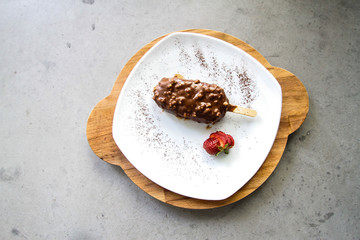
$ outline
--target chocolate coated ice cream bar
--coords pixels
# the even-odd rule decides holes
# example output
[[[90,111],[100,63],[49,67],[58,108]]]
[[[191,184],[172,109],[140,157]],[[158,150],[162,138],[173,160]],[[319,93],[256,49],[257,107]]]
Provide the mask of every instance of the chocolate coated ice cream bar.
[[[153,91],[154,95],[153,98],[159,107],[170,113],[182,118],[189,119],[202,123],[213,124],[221,120],[225,115],[227,111],[235,111],[238,107],[230,104],[228,99],[225,94],[224,89],[214,84],[209,84],[204,82],[200,82],[200,80],[184,80],[181,75],[176,75],[171,78],[162,78]],[[254,115],[255,110],[244,109],[250,111],[254,111],[250,114],[244,114],[250,116]]]

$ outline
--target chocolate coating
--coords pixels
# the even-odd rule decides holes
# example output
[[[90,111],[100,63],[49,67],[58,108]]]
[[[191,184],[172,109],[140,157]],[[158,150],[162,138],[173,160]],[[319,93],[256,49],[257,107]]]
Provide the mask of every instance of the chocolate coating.
[[[225,115],[230,105],[223,89],[215,84],[210,84],[196,80],[187,80],[174,77],[172,78],[163,78],[153,90],[154,94],[153,98],[158,106],[170,113],[182,118],[189,119],[202,123],[215,123],[221,120]]]

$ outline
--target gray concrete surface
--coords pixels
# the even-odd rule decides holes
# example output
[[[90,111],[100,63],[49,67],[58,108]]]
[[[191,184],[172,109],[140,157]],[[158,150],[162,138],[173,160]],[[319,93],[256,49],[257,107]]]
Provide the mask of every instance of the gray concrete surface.
[[[65,1],[3,0],[0,5],[0,239],[258,239],[360,239],[359,103],[360,30],[360,1],[209,1],[161,1],[69,0]],[[88,117],[94,105],[109,93],[117,76],[129,58],[146,43],[166,33],[189,28],[202,28],[218,30],[234,35],[252,45],[270,61],[272,65],[284,68],[296,74],[306,87],[310,97],[310,111],[307,119],[301,128],[290,136],[285,152],[276,170],[261,188],[246,198],[232,205],[212,210],[187,210],[167,205],[149,196],[130,181],[121,168],[109,165],[96,157],[88,145],[85,132]]]

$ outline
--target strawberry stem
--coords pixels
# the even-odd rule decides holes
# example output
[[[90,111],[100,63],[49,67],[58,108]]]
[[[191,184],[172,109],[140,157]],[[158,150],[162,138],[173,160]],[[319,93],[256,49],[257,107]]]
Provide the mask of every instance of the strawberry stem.
[[[222,152],[226,153],[224,154],[229,154],[229,146],[227,143],[224,147],[220,146],[218,146],[219,152],[215,155],[217,156]]]

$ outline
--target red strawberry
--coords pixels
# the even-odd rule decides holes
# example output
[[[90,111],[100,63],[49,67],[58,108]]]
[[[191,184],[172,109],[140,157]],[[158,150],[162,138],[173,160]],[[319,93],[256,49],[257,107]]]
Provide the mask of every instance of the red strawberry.
[[[208,138],[203,144],[203,148],[211,155],[217,155],[215,154],[219,153],[219,148],[220,144],[218,139],[216,138]]]
[[[224,147],[227,143],[228,145],[228,147],[231,148],[234,146],[234,140],[232,136],[221,131],[217,131],[217,132],[211,134],[210,137],[214,137],[219,138],[221,142],[222,142],[224,143],[220,146]]]
[[[217,132],[210,134],[210,138],[217,138],[219,140],[220,144],[221,147],[225,147],[225,146],[227,142],[227,138],[226,134],[220,131],[217,131]]]
[[[227,154],[228,154],[230,147],[231,149],[234,145],[234,140],[232,136],[220,131],[219,131],[212,133],[208,139],[204,142],[203,146],[206,151],[210,154],[213,155],[217,155],[221,153],[223,151]]]
[[[228,142],[230,148],[232,148],[233,147],[235,143],[233,137],[231,135],[227,134]]]

